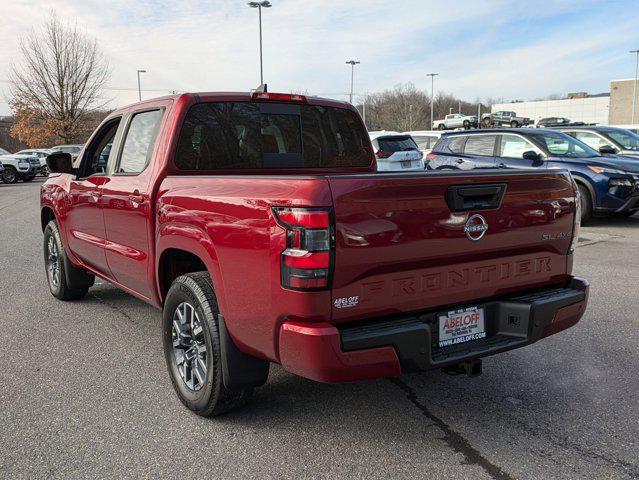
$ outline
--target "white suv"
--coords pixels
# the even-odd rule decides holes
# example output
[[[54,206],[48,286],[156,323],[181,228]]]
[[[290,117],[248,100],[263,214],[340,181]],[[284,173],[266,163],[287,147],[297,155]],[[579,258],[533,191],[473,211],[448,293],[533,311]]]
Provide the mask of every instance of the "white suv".
[[[47,176],[49,172],[48,171],[48,166],[47,168],[46,157],[53,151],[48,149],[26,149],[18,152],[14,155],[19,155],[34,156],[38,158],[40,162],[40,167],[39,171],[42,175]]]
[[[381,131],[379,132],[370,132],[369,134],[375,154],[377,158],[377,171],[424,171],[424,165],[422,159],[423,156],[414,140],[409,135],[396,132]]]

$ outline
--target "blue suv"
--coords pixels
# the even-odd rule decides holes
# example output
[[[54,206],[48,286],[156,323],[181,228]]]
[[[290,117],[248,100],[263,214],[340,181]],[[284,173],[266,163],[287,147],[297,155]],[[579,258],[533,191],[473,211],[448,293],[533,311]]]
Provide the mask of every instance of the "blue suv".
[[[580,190],[582,201],[582,221],[586,221],[595,214],[600,215],[630,216],[639,210],[639,159],[619,156],[605,156],[576,139],[560,131],[543,129],[510,128],[457,132],[449,133],[442,136],[426,159],[426,170],[433,170],[488,168],[562,168],[570,171]]]

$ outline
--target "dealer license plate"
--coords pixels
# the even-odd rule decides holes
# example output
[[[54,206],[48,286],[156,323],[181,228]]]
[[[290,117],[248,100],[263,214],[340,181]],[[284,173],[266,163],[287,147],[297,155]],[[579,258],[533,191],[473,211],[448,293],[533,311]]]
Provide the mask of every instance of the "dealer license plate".
[[[439,315],[439,347],[445,347],[480,339],[486,337],[484,308],[476,307],[467,308],[451,311],[446,314]]]

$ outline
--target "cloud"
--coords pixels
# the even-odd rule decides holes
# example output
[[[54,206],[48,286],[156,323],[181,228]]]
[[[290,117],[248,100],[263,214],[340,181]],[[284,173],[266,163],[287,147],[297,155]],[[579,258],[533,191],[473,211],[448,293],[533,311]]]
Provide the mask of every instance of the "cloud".
[[[633,25],[639,9],[635,2],[616,2],[614,8],[597,2],[569,0],[530,2],[422,1],[272,0],[273,8],[263,10],[265,77],[272,91],[300,91],[346,99],[350,81],[350,69],[344,62],[352,57],[363,62],[356,67],[356,93],[372,92],[409,81],[424,89],[431,88],[425,73],[438,71],[437,88],[471,100],[477,97],[529,98],[575,90],[606,91],[611,78],[631,76],[632,60],[626,52],[639,44],[639,33]],[[147,69],[142,81],[145,97],[162,95],[170,91],[247,90],[259,84],[257,11],[246,6],[246,1],[131,1],[63,0],[43,2],[1,0],[4,17],[10,19],[11,28],[0,30],[0,89],[6,93],[9,61],[17,61],[18,35],[43,22],[51,8],[98,40],[112,68],[111,89],[104,92],[114,107],[137,100],[137,68]],[[0,114],[7,114],[7,107],[0,98]]]

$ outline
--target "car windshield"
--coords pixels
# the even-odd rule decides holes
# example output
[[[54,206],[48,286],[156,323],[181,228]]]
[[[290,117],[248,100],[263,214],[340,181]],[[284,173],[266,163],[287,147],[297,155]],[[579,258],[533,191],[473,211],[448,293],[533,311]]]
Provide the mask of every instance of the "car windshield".
[[[6,150],[2,148],[0,148],[0,155],[8,155],[11,153]]]
[[[589,158],[599,156],[599,153],[585,144],[565,134],[552,132],[554,133],[535,133],[530,135],[543,149],[548,151],[551,155],[556,157],[577,158]]]
[[[633,133],[629,131],[619,130],[612,131],[608,131],[606,132],[609,137],[621,145],[623,149],[636,151],[639,150],[639,135]]]

